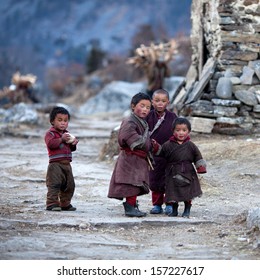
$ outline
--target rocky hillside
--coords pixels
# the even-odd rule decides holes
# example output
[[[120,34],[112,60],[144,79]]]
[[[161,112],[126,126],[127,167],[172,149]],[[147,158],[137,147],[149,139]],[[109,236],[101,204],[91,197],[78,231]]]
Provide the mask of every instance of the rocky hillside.
[[[81,64],[85,63],[87,53],[94,43],[106,52],[120,54],[127,54],[132,45],[131,40],[143,24],[150,25],[159,40],[163,30],[172,38],[179,32],[189,34],[190,26],[190,12],[191,0],[184,0],[180,2],[176,0],[145,0],[141,2],[137,0],[109,0],[105,1],[99,0],[81,0],[69,1],[57,0],[53,1],[47,0],[23,0],[19,1],[11,0],[0,1],[0,23],[1,27],[0,40],[0,69],[3,74],[0,81],[1,87],[10,81],[11,73],[18,68],[23,72],[32,72],[43,78],[44,74],[44,69],[75,62]]]

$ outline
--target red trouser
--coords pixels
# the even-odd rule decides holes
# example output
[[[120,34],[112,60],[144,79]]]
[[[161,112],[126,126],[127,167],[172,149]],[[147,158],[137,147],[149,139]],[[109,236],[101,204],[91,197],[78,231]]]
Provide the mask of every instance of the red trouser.
[[[163,205],[164,201],[164,193],[160,192],[152,191],[152,204],[155,205]]]
[[[152,202],[153,206],[156,205],[161,205],[159,206],[163,205],[164,201],[164,193],[153,191],[152,192]],[[191,205],[192,204],[192,200],[188,200],[190,201],[185,201],[186,203]],[[166,203],[168,205],[172,203]]]
[[[137,196],[132,196],[130,197],[126,197],[126,201],[128,204],[132,206],[136,206]]]

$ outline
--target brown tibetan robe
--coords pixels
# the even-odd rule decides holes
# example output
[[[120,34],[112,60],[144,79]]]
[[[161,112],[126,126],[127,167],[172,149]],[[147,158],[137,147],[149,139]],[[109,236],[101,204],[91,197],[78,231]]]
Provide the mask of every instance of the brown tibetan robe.
[[[124,199],[122,198],[133,196],[138,196],[149,193],[149,166],[147,160],[148,153],[151,148],[151,143],[148,130],[148,125],[146,121],[140,118],[133,113],[129,117],[123,120],[120,127],[118,135],[118,142],[121,149],[112,174],[108,194],[108,198]]]
[[[182,144],[178,144],[176,141],[170,140],[163,144],[158,154],[167,160],[166,172],[165,174],[166,178],[165,183],[166,189],[165,193],[165,197],[166,203],[177,201],[178,202],[191,200],[194,198],[202,195],[202,191],[195,167],[197,167],[201,165],[206,166],[206,164],[202,157],[201,153],[196,145],[192,142],[188,140]]]

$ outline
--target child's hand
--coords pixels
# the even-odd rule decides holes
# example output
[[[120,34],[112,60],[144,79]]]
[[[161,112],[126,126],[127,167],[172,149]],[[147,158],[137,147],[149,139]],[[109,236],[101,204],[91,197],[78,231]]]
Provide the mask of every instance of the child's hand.
[[[76,137],[71,134],[66,132],[67,133],[63,133],[62,136],[62,141],[68,143],[66,144],[76,145],[77,145],[77,144],[79,141]]]
[[[195,165],[197,172],[198,173],[202,173],[200,174],[205,173],[207,173],[206,164],[206,163],[204,159],[202,159],[198,160],[196,163],[195,161]]]
[[[152,146],[153,146],[158,144],[156,140],[155,139],[151,139]]]
[[[199,166],[197,169],[197,173],[204,174],[202,173],[207,173],[206,168],[205,166]]]
[[[155,155],[157,153],[160,147],[160,145],[155,139],[151,139],[152,149],[152,151]]]
[[[79,141],[76,137],[73,142],[69,144],[73,145],[77,145]]]
[[[61,138],[62,140],[62,142],[68,142],[70,139],[70,134],[68,133],[63,133]]]

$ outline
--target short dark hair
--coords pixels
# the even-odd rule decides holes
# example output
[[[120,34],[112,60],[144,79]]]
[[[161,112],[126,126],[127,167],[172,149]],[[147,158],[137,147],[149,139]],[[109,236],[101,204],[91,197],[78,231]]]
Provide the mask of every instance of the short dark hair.
[[[162,94],[166,95],[169,100],[170,96],[169,98],[169,92],[163,89],[158,89],[154,91],[152,95],[153,98],[155,94]]]
[[[51,124],[54,120],[57,114],[61,114],[68,115],[68,120],[70,120],[70,114],[68,110],[63,107],[57,106],[53,108],[50,113],[50,122]]]
[[[191,130],[191,124],[189,120],[183,117],[178,117],[173,121],[172,125],[172,129],[173,131],[176,127],[176,125],[183,124],[185,124],[190,132]]]
[[[144,100],[149,100],[151,103],[151,100],[149,96],[145,93],[140,92],[136,94],[132,97],[131,101],[131,105],[137,105],[140,101],[146,99]]]

